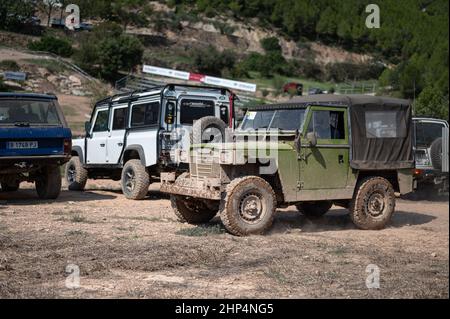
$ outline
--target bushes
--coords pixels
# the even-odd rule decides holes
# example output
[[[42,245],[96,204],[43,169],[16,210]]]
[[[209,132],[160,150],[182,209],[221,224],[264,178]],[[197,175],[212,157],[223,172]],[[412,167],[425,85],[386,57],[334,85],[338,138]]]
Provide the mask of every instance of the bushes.
[[[263,55],[253,52],[248,55],[242,62],[242,67],[247,71],[255,71],[260,72],[262,76],[267,77],[271,77],[275,74],[280,73],[278,74],[290,75],[290,70],[289,66],[287,62],[283,57],[280,52],[273,51]]]
[[[0,61],[0,69],[2,69],[8,71],[20,71],[20,67],[17,63],[16,61],[12,60],[2,60],[4,61]]]
[[[277,52],[281,52],[281,46],[280,46],[278,38],[274,37],[269,37],[261,40],[260,43],[263,49],[267,52],[273,52],[273,51]]]
[[[370,79],[379,78],[384,70],[384,66],[380,64],[376,63],[362,64],[358,64],[346,62],[340,62],[336,63],[330,63],[325,66],[325,81],[343,82],[351,80],[366,80]]]
[[[421,92],[414,105],[415,115],[434,117],[443,119],[448,120],[449,116],[449,98],[445,93],[440,91],[437,87],[433,86],[428,86]]]
[[[46,35],[38,41],[30,42],[28,46],[29,50],[40,51],[44,51],[53,53],[63,57],[69,57],[74,53],[71,43],[67,40],[51,36],[52,35]]]
[[[75,56],[75,61],[83,68],[94,74],[108,80],[114,80],[118,78],[120,70],[129,71],[137,65],[141,63],[143,54],[143,48],[141,42],[136,37],[124,34],[120,26],[113,23],[108,23],[98,27],[95,31],[86,36]]]
[[[231,70],[234,68],[236,61],[236,56],[234,52],[227,50],[220,52],[212,46],[202,49],[197,49],[193,50],[192,54],[193,58],[193,66],[200,72],[212,75],[221,76],[225,68]]]

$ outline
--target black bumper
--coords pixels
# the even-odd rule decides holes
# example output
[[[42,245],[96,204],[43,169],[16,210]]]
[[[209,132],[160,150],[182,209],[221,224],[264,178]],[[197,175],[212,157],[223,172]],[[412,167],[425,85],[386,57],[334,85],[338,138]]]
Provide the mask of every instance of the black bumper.
[[[37,166],[50,165],[62,165],[70,160],[71,155],[46,155],[44,156],[20,156],[16,157],[16,156],[11,157],[11,156],[0,157],[0,173],[2,169],[9,168],[14,165],[19,164],[25,163],[25,165],[33,165]]]

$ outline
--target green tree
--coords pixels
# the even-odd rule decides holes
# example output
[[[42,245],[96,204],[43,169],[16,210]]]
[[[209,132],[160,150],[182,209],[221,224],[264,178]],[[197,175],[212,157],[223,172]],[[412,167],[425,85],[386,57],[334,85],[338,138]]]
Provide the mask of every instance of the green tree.
[[[125,34],[117,24],[112,23],[108,23],[97,27],[93,33],[86,36],[75,56],[75,61],[82,67],[94,74],[96,74],[105,79],[113,81],[120,77],[119,71],[129,72],[136,66],[141,63],[143,54],[143,47],[141,42],[136,37]]]
[[[26,0],[0,0],[0,29],[12,30],[13,31],[19,28],[22,23],[33,15],[34,10],[33,6],[31,2]]]
[[[31,42],[28,44],[28,48],[32,50],[39,51],[44,51],[53,53],[63,57],[69,57],[73,54],[74,50],[73,50],[72,45],[68,40],[56,37],[49,35],[44,35],[40,40]]]
[[[443,95],[439,89],[432,86],[428,86],[423,90],[414,104],[414,109],[415,115],[422,116],[437,118],[448,120],[449,116],[449,100],[448,95]]]
[[[234,52],[227,50],[220,52],[213,46],[209,46],[209,47],[201,49],[194,49],[192,54],[194,63],[193,61],[194,66],[198,71],[206,74],[219,76],[222,75],[222,71],[226,68],[230,70],[234,68],[236,61],[236,56]]]
[[[275,37],[270,37],[266,38],[263,38],[260,42],[261,45],[263,49],[267,52],[281,52],[281,48],[282,49],[279,43],[279,39]]]

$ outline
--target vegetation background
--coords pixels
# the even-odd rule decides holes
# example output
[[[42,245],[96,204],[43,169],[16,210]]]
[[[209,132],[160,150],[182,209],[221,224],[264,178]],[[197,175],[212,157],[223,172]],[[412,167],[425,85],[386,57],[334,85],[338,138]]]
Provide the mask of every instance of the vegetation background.
[[[378,94],[414,99],[416,114],[448,119],[449,93],[448,76],[448,65],[449,27],[448,22],[449,0],[377,0],[381,17],[381,26],[378,30],[365,27],[366,6],[373,1],[353,0],[180,0],[159,1],[175,9],[165,15],[155,11],[149,1],[141,0],[62,0],[63,5],[74,3],[79,5],[84,19],[94,19],[104,22],[86,35],[72,37],[46,32],[40,40],[29,44],[30,49],[54,52],[59,55],[69,57],[93,75],[112,82],[146,60],[161,62],[161,58],[143,52],[152,45],[126,31],[131,27],[141,27],[159,30],[169,29],[176,33],[183,28],[183,21],[199,21],[202,17],[213,19],[215,27],[223,34],[234,33],[233,25],[225,21],[254,21],[259,27],[275,30],[278,35],[261,40],[262,52],[236,52],[228,50],[218,50],[213,46],[201,48],[193,48],[185,56],[187,65],[196,71],[242,79],[252,79],[256,82],[269,78],[277,87],[287,78],[298,77],[314,81],[330,83],[344,82],[350,79],[362,81],[375,79],[379,85]],[[299,47],[316,42],[339,47],[352,52],[370,54],[372,61],[362,64],[339,62],[318,66],[310,57],[284,58],[279,42],[280,38],[296,41]],[[50,0],[45,7],[36,8],[31,0],[2,0],[0,4],[0,29],[24,33],[23,21],[38,10],[48,13]],[[164,66],[172,66],[170,59],[164,59]]]

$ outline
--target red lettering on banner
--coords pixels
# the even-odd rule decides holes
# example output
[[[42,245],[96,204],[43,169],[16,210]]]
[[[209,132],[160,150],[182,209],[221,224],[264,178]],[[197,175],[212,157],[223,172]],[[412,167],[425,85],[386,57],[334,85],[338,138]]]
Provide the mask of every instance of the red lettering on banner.
[[[205,75],[194,73],[190,73],[189,76],[189,80],[194,81],[203,82],[205,77]]]

